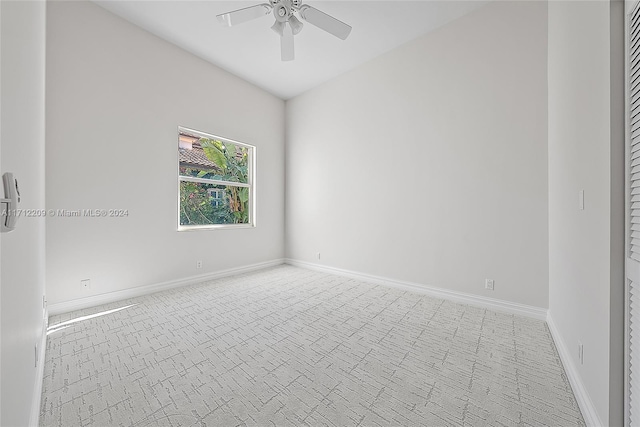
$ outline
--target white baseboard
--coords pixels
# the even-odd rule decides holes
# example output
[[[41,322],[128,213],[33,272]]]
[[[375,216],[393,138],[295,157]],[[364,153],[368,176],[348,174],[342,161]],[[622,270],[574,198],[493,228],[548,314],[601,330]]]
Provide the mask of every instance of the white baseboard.
[[[560,334],[554,322],[550,312],[548,312],[547,319],[547,323],[561,360],[580,409],[586,424],[589,427],[601,427],[607,425],[601,421],[595,409],[595,407],[585,387],[571,355]]]
[[[45,309],[41,339],[38,348],[38,362],[36,368],[37,369],[32,400],[29,423],[30,427],[39,427],[39,418],[43,383],[45,360],[45,355],[48,320],[48,313]]]
[[[156,284],[136,287],[128,289],[87,297],[64,302],[49,305],[49,314],[54,315],[73,311],[144,295],[179,287],[195,284],[207,281],[276,266],[284,263],[284,259],[278,259],[236,268],[235,268],[174,280]]]
[[[434,297],[494,310],[524,316],[541,320],[546,320],[547,316],[547,310],[543,308],[469,294],[425,285],[411,282],[397,280],[338,268],[330,267],[293,259],[286,259],[285,263],[296,266],[352,278],[359,280],[426,294]]]

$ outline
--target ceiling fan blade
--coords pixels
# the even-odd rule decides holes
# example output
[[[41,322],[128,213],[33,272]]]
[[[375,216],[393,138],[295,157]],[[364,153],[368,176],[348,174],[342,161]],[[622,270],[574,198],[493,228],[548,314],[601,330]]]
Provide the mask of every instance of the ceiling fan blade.
[[[259,4],[257,5],[241,9],[218,15],[217,18],[223,25],[231,26],[255,19],[268,14],[271,12],[272,8],[270,4]]]
[[[294,47],[294,39],[291,27],[287,24],[283,30],[283,33],[281,37],[281,61],[289,61],[294,60],[295,56]]]
[[[303,5],[299,10],[300,16],[310,23],[343,40],[347,38],[351,31],[352,27],[325,13],[311,6]]]

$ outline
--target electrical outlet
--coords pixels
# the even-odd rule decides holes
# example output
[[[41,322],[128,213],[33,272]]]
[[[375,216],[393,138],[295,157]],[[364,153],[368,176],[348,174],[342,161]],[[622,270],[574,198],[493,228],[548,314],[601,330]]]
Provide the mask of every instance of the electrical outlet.
[[[584,191],[585,190],[580,190],[579,193],[579,208],[580,210],[584,210],[585,208]]]
[[[321,258],[321,253],[319,252],[317,252],[317,259],[320,260]]]
[[[485,289],[490,290],[494,290],[494,280],[490,279],[485,279]]]
[[[86,290],[90,289],[91,287],[91,280],[89,279],[85,279],[81,280],[81,287]]]
[[[203,265],[203,264],[202,260],[197,260],[196,263],[196,267],[197,269],[201,269]]]
[[[585,364],[584,363],[584,348],[582,343],[580,342],[578,342],[578,359],[581,365]]]

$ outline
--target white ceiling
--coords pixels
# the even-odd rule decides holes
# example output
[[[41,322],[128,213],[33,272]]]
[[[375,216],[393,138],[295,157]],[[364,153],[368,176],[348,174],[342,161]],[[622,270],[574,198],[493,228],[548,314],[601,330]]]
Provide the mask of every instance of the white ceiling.
[[[308,0],[309,4],[352,26],[353,30],[347,40],[343,41],[306,22],[304,28],[295,38],[296,60],[288,62],[281,62],[279,36],[270,29],[274,21],[273,14],[232,27],[226,27],[217,21],[215,15],[268,1],[172,0],[145,0],[141,1],[117,0],[92,0],[102,7],[140,27],[284,99],[293,97],[417,37],[435,29],[484,5],[487,1],[478,0],[466,1],[447,0],[441,1],[376,1],[356,0],[346,1]]]

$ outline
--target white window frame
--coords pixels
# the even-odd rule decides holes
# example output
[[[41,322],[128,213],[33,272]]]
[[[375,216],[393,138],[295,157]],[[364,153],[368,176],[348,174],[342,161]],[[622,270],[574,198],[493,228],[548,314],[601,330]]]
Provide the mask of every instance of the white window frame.
[[[179,125],[177,135],[179,139],[180,133],[188,133],[203,138],[219,140],[223,142],[243,147],[248,148],[248,183],[243,183],[220,180],[180,176],[180,162],[179,151],[176,149],[177,181],[177,231],[184,231],[209,230],[251,228],[256,227],[256,187],[255,183],[256,161],[256,147],[252,145],[227,138],[180,126]],[[180,182],[190,182],[208,184],[229,186],[244,187],[249,188],[249,202],[248,223],[238,224],[218,224],[196,225],[180,225]]]

